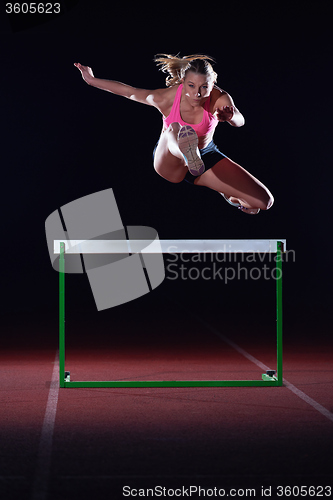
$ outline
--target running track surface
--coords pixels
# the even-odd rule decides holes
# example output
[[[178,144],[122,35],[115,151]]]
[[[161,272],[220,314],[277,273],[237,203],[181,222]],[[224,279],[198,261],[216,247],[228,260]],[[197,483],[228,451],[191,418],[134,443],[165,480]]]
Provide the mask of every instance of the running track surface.
[[[276,486],[333,486],[332,457],[333,432],[332,357],[332,341],[325,325],[310,325],[297,316],[284,317],[284,386],[269,388],[104,388],[58,389],[57,307],[42,316],[28,313],[5,318],[1,355],[1,448],[0,499],[121,499],[124,485],[136,489],[160,486],[170,489],[194,486],[210,489],[216,488],[255,489],[257,497],[261,497],[261,488],[272,487],[271,498],[297,498],[276,496]],[[243,314],[230,313],[229,309],[210,303],[203,307],[195,302],[192,311],[178,298],[163,301],[161,294],[152,308],[147,297],[100,314],[89,308],[67,306],[66,339],[66,369],[71,371],[71,380],[102,380],[123,379],[144,380],[261,378],[263,367],[276,368],[274,307],[260,317],[248,306]]]

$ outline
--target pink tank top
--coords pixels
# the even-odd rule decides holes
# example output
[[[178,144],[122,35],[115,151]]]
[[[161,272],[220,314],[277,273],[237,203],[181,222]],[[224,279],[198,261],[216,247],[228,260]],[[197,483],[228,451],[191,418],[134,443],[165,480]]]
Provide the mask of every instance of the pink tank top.
[[[210,105],[210,96],[205,103],[202,121],[198,124],[191,124],[186,122],[181,118],[180,111],[180,107],[181,95],[183,86],[184,85],[180,84],[177,90],[173,104],[172,108],[168,117],[162,119],[166,129],[169,127],[171,123],[176,122],[180,123],[182,125],[190,125],[196,132],[199,138],[200,137],[204,136],[214,131],[215,128],[219,122],[209,111]]]

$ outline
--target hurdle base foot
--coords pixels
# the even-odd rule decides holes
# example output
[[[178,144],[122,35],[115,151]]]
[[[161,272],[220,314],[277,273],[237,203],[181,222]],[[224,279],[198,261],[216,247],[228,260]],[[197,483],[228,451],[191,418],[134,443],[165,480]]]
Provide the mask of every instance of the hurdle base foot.
[[[275,375],[275,371],[273,370],[266,370],[268,371],[264,374],[262,374],[262,380],[265,381],[276,381],[277,379],[277,377]]]

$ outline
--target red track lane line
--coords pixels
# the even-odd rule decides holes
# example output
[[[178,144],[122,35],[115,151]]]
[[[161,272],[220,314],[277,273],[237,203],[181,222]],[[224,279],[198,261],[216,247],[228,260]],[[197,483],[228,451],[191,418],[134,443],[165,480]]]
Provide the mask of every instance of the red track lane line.
[[[268,370],[271,369],[258,360],[232,341],[218,331],[217,329],[210,325],[200,317],[196,316],[197,319],[209,330],[220,338],[226,343],[230,346],[234,348],[236,351],[255,364],[260,368],[264,370]],[[305,402],[310,405],[316,410],[332,422],[333,422],[333,413],[328,410],[285,379],[283,377],[284,386]]]
[[[56,415],[59,391],[59,352],[57,351],[56,353],[46,408],[41,434],[35,474],[32,495],[32,500],[44,500],[47,498],[51,459],[54,428]]]

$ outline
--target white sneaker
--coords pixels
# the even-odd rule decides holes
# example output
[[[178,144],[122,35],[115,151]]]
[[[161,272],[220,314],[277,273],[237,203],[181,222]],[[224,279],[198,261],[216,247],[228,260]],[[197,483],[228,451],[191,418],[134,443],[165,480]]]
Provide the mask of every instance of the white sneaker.
[[[223,193],[221,193],[221,194],[228,203],[233,206],[248,214],[252,214],[251,215],[259,213],[260,209],[258,208],[247,208],[243,206],[239,203],[231,202],[229,198]]]
[[[252,215],[258,214],[260,211],[260,209],[258,208],[249,208],[241,206],[237,208],[239,208],[242,212]]]
[[[198,147],[198,137],[196,133],[192,127],[187,125],[180,128],[178,135],[178,144],[181,151],[184,156],[189,172],[194,176],[198,176],[202,174],[205,170],[205,166],[200,156],[200,153]]]
[[[228,203],[233,206],[239,208],[241,207],[241,204],[239,203],[231,202],[229,198],[223,193],[221,193],[221,194]]]

